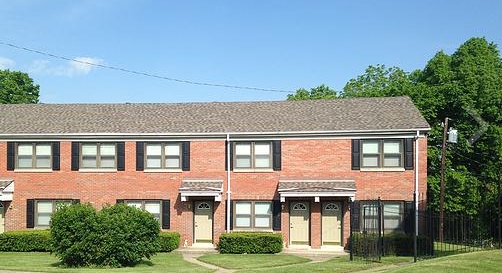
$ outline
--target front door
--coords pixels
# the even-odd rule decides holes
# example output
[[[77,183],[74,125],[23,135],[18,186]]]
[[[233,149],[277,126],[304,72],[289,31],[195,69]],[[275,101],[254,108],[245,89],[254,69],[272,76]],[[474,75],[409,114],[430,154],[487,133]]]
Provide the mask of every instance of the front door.
[[[212,202],[208,201],[196,201],[194,205],[195,206],[194,221],[194,243],[212,243],[213,231],[213,206]]]
[[[335,245],[341,245],[341,240],[342,228],[341,221],[342,217],[341,216],[341,204],[338,202],[325,202],[322,206],[322,243],[324,246]]]
[[[290,202],[290,241],[291,245],[309,245],[309,235],[310,217],[309,202]]]
[[[0,201],[0,233],[3,233],[4,231],[4,208],[2,203]]]

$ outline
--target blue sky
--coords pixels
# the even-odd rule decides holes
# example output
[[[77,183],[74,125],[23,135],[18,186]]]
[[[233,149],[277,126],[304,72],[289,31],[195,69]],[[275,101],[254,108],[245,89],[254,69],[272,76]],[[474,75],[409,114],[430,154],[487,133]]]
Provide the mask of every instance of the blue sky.
[[[284,90],[308,89],[323,84],[340,91],[348,80],[362,74],[368,65],[381,64],[400,67],[407,71],[423,68],[427,61],[439,50],[451,53],[470,37],[484,37],[502,47],[502,1],[303,1],[142,1],[138,0],[80,1],[0,0],[0,41],[66,57],[183,80]],[[40,100],[45,103],[87,103],[229,101],[284,100],[288,93],[255,91],[192,85],[79,64],[24,51],[0,44],[0,68],[27,72],[40,86]]]

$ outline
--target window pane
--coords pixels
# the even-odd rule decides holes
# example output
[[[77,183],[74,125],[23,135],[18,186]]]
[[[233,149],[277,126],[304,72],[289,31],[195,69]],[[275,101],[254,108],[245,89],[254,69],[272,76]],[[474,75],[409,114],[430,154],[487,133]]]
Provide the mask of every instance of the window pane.
[[[392,153],[397,154],[401,152],[401,141],[392,141],[386,140],[388,141],[384,141],[384,153]]]
[[[52,213],[49,214],[45,213],[41,213],[43,214],[38,214],[37,221],[37,225],[40,226],[49,226],[50,222],[51,215]]]
[[[82,161],[82,168],[96,168],[97,166],[96,157],[94,156],[83,156]]]
[[[101,168],[114,168],[115,166],[115,157],[106,156],[102,156],[101,159]]]
[[[255,155],[269,155],[270,153],[270,143],[255,143]]]
[[[249,202],[237,202],[236,205],[236,214],[251,214],[251,203]]]
[[[235,154],[238,155],[246,155],[250,156],[251,154],[251,145],[248,143],[237,143],[235,146]]]
[[[49,144],[37,144],[36,147],[36,155],[46,155],[50,156],[51,154],[51,145]]]
[[[52,213],[53,209],[52,208],[52,201],[38,201],[37,204],[37,213]]]
[[[81,151],[82,149],[82,155],[96,155],[97,153],[97,148],[96,144],[82,144]]]
[[[18,144],[18,155],[32,155],[32,144]]]
[[[379,152],[379,141],[363,141],[362,148],[362,153],[365,154],[378,154]]]
[[[262,214],[269,215],[272,213],[271,208],[271,203],[267,202],[258,202],[256,203],[255,204],[255,214]]]
[[[394,219],[384,218],[384,229],[387,230],[393,230],[400,229],[400,223],[401,223],[400,219],[392,218]]]
[[[166,144],[165,147],[165,155],[168,156],[179,156],[180,154],[180,145],[178,144]]]
[[[36,167],[39,168],[50,168],[51,166],[50,156],[37,156],[36,159]]]
[[[384,206],[384,215],[387,216],[399,216],[401,209],[401,204],[397,203],[393,203],[389,204],[390,203],[385,203]]]
[[[255,160],[255,167],[258,168],[264,168],[271,167],[271,163],[270,156],[268,155],[256,155]]]
[[[101,144],[100,149],[100,155],[104,155],[115,156],[115,144],[110,144],[106,143],[108,144]]]
[[[166,167],[169,168],[179,168],[180,166],[180,161],[179,157],[168,157],[170,158],[166,158]]]
[[[30,156],[23,156],[19,155],[18,158],[17,167],[20,168],[31,168],[32,166],[32,157]]]
[[[251,160],[250,156],[244,156],[236,155],[236,168],[250,168],[251,166]]]
[[[142,208],[142,203],[143,202],[134,200],[132,201],[126,201],[126,205],[140,209]]]
[[[158,201],[145,201],[145,210],[152,214],[160,214],[160,202]]]
[[[156,155],[160,156],[161,154],[161,145],[159,144],[148,144],[146,150],[146,152],[147,156],[154,155]]]
[[[378,161],[379,161],[379,157],[377,156],[371,156],[365,155],[364,154],[362,163],[363,167],[377,167],[379,166]]]
[[[268,216],[257,216],[255,219],[255,227],[260,227],[265,228],[270,227],[270,217]]]
[[[146,167],[149,168],[161,168],[161,156],[147,156]]]
[[[384,157],[384,166],[389,167],[397,167],[401,166],[401,157],[399,156],[388,156],[388,155]]]
[[[250,216],[237,216],[236,219],[236,224],[235,222],[236,227],[251,227],[251,223]]]

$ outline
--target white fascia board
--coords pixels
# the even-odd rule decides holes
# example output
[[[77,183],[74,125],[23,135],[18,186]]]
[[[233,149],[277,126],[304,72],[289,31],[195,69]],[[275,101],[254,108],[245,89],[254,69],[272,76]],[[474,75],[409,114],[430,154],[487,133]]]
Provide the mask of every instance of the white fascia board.
[[[0,201],[12,201],[13,197],[13,193],[5,193],[0,191]]]

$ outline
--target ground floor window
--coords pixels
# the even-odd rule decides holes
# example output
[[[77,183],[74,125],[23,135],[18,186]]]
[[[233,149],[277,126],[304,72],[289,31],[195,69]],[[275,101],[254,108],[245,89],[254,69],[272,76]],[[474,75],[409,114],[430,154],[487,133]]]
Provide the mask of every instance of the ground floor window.
[[[35,226],[40,227],[49,227],[52,214],[58,209],[64,206],[71,205],[73,200],[36,200],[36,205],[35,214],[36,212],[35,221]]]
[[[129,206],[144,210],[152,214],[152,216],[160,222],[161,220],[161,201],[159,200],[125,200],[124,203]]]
[[[236,201],[234,206],[234,229],[259,229],[268,230],[272,229],[272,202],[262,201]]]
[[[394,232],[403,231],[404,223],[404,202],[398,201],[361,201],[360,214],[362,218],[362,221],[360,221],[361,226],[361,230],[374,230],[378,229],[378,225],[379,213],[381,213],[381,222],[380,222],[382,230],[386,232]]]

